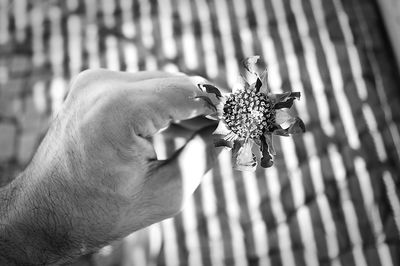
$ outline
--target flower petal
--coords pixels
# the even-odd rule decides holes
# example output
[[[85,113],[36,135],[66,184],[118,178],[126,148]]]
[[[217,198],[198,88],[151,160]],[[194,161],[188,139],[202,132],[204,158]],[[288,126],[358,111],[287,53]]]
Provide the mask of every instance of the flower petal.
[[[289,114],[288,109],[284,108],[286,109],[280,109],[276,110],[276,114],[275,121],[277,124],[281,125],[287,122],[292,123],[290,122],[294,122],[294,120],[293,116]]]
[[[245,78],[241,73],[238,78],[236,83],[235,84],[232,89],[232,93],[235,93],[240,91],[247,90],[249,87],[250,86],[248,82],[247,82]]]
[[[217,147],[225,147],[229,149],[232,149],[234,145],[234,142],[233,141],[229,141],[222,139],[215,139],[214,142],[214,146]]]
[[[223,120],[220,120],[217,127],[213,133],[212,134],[224,135],[225,136],[232,132],[231,131],[227,125]]]
[[[273,159],[269,154],[267,155],[263,157],[262,156],[261,162],[261,166],[264,168],[268,168],[273,166],[274,162],[273,163]]]
[[[218,115],[214,113],[214,114],[204,116],[207,117],[205,118],[212,120],[219,121],[219,119]]]
[[[243,67],[249,72],[254,74],[257,75],[258,75],[257,72],[256,64],[260,57],[261,56],[255,55],[257,56],[252,56],[245,59],[242,62]]]
[[[254,143],[250,140],[246,141],[236,141],[232,152],[232,157],[234,165],[233,168],[237,170],[244,171],[255,171],[257,164],[256,157],[252,152],[252,147]]]
[[[259,138],[255,138],[253,139],[252,139],[257,146],[261,146],[262,144],[260,139]]]
[[[288,129],[284,129],[280,126],[278,124],[274,130],[273,130],[272,134],[280,136],[289,136]]]
[[[285,136],[289,136],[289,134],[295,134],[304,133],[305,131],[305,127],[304,123],[299,117],[295,117],[288,128],[285,129],[278,125],[274,131],[272,132],[274,135]]]
[[[267,168],[272,167],[273,163],[274,164],[272,156],[269,154],[267,154],[261,158],[261,163],[260,163],[263,168]]]
[[[225,95],[223,95],[219,102],[216,106],[216,116],[220,119],[222,119],[224,111],[223,112],[223,108],[226,102],[227,98]]]
[[[216,87],[210,84],[198,84],[198,87],[204,92],[211,93],[215,94],[215,95],[218,99],[222,97],[222,95],[219,89]]]
[[[262,146],[260,147],[262,155],[262,157],[260,161],[263,168],[267,168],[272,166],[273,164],[273,158],[270,153],[269,148],[268,141],[266,141],[265,135],[261,137],[262,142]]]
[[[273,159],[271,155],[271,151],[270,146],[272,147],[271,135],[269,134],[264,134],[261,138],[262,146],[260,147],[262,152],[261,165],[263,168],[267,168],[272,166],[273,164]]]
[[[293,101],[300,98],[300,92],[285,92],[287,93],[279,94],[272,94],[271,97],[275,102],[274,108],[277,109],[285,108],[289,108],[293,105]]]
[[[306,131],[304,123],[299,117],[294,117],[295,121],[292,124],[288,129],[288,133],[291,134],[295,134],[304,133]]]
[[[227,141],[233,141],[237,139],[238,137],[234,132],[230,131],[229,134],[226,135],[223,139]]]
[[[260,56],[252,56],[247,58],[242,61],[242,65],[245,71],[242,73],[245,78],[249,84],[251,84],[255,83],[258,76],[257,68],[256,64]]]
[[[265,141],[266,145],[267,143],[269,153],[273,155],[276,155],[275,148],[274,150],[273,138],[272,134],[265,133],[264,135]]]
[[[254,86],[255,86],[255,90],[256,92],[260,92],[260,89],[262,85],[262,83],[260,79],[261,78],[257,78],[256,82]]]
[[[270,90],[268,86],[268,72],[266,68],[261,75],[260,78],[262,84],[260,88],[260,92],[264,94],[266,94],[270,93]]]

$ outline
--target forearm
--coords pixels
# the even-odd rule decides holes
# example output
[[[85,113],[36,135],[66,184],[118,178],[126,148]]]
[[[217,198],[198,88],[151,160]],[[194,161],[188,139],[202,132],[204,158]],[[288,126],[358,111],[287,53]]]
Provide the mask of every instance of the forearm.
[[[32,188],[27,188],[26,184],[30,184],[27,179],[26,173],[23,173],[7,186],[0,189],[0,265],[47,265],[56,264],[78,256],[80,252],[74,241],[69,237],[73,227],[68,222],[68,217],[63,217],[63,211],[57,208],[60,204],[49,195],[49,190],[38,191],[37,187]]]
[[[17,263],[16,258],[20,255],[17,253],[21,253],[20,247],[17,245],[16,241],[13,241],[10,216],[12,216],[11,211],[14,210],[14,204],[16,196],[16,192],[18,189],[15,182],[13,182],[5,187],[0,187],[0,265],[16,265]]]

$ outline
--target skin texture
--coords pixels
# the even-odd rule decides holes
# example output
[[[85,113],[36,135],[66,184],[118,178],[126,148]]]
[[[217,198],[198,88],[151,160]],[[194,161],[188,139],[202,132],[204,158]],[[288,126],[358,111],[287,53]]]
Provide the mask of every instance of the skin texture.
[[[215,127],[214,123],[200,117],[214,112],[213,108],[197,96],[205,94],[198,89],[191,79],[183,75],[174,75],[162,72],[139,72],[134,74],[104,70],[90,70],[82,72],[72,83],[69,94],[30,164],[23,173],[10,184],[0,190],[0,265],[57,265],[94,251],[114,240],[124,237],[132,232],[177,214],[182,208],[186,199],[197,187],[204,173],[212,166],[208,163],[198,164],[206,154],[210,162],[215,161],[216,152],[211,142],[211,133]],[[177,121],[184,121],[174,125],[164,132],[166,137],[182,136],[189,142],[167,160],[159,161],[150,139],[158,131]],[[185,163],[197,165],[196,171],[189,174],[179,168],[179,164],[183,159]]]

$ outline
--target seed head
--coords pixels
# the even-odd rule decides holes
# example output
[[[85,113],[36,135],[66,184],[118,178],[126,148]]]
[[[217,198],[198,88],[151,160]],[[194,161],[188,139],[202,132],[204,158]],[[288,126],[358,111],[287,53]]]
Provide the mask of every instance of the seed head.
[[[247,90],[235,92],[228,97],[223,109],[223,117],[233,132],[240,138],[245,139],[249,138],[258,139],[264,132],[268,131],[269,127],[274,123],[275,117],[275,111],[272,107],[271,101],[267,95],[257,92],[254,89],[249,91]]]

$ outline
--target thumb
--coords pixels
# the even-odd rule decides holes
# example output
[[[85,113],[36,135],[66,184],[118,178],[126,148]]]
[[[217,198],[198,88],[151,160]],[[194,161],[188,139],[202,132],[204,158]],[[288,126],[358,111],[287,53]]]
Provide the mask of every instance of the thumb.
[[[164,211],[167,217],[174,215],[180,211],[186,201],[193,193],[199,185],[203,176],[208,170],[212,168],[221,148],[215,148],[212,139],[212,133],[215,129],[215,126],[209,126],[196,133],[186,144],[168,159],[163,161],[156,161],[146,182],[147,185],[146,190],[152,191],[152,202],[153,206],[165,207]]]

